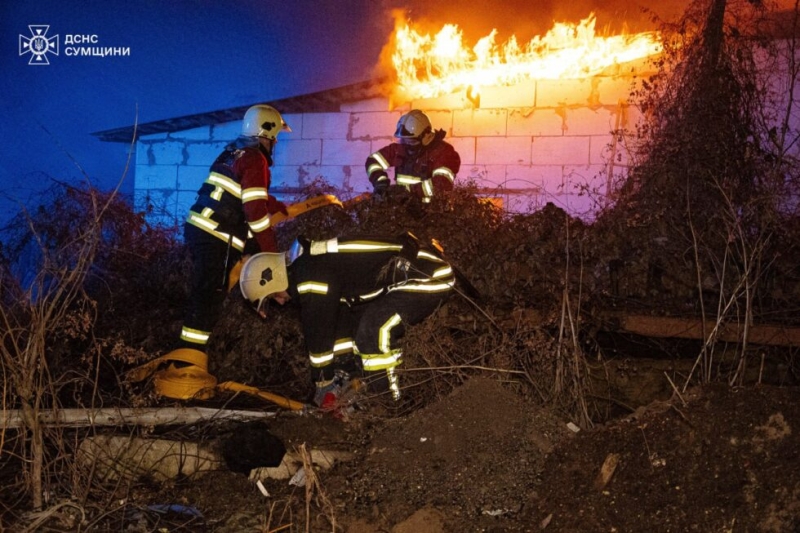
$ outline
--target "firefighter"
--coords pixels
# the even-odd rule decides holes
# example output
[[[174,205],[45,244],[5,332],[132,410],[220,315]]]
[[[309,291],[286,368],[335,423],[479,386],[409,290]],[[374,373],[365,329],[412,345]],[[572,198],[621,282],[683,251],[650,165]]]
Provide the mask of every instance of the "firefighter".
[[[430,203],[431,198],[453,190],[456,176],[460,168],[460,156],[451,144],[443,140],[447,132],[441,129],[434,131],[427,115],[419,110],[412,110],[399,118],[394,136],[399,141],[388,145],[367,157],[365,165],[367,174],[376,195],[384,195],[392,184],[387,173],[390,166],[395,168],[395,184],[404,188],[424,204]]]
[[[209,176],[199,189],[196,201],[191,208],[184,226],[185,241],[190,251],[193,266],[190,294],[180,335],[180,349],[190,348],[205,353],[214,324],[218,319],[225,296],[231,269],[245,253],[277,252],[276,238],[269,218],[277,213],[287,214],[286,206],[269,193],[273,152],[279,132],[292,132],[278,111],[269,105],[256,105],[249,108],[243,117],[241,135],[224,149],[211,166]]]
[[[310,360],[311,372],[316,388],[314,402],[323,408],[334,407],[343,384],[356,377],[374,393],[390,391],[394,400],[400,400],[400,388],[395,370],[403,360],[399,342],[407,326],[421,323],[453,292],[456,274],[435,246],[422,246],[410,233],[399,237],[341,237],[323,241],[308,241],[299,237],[286,254],[257,254],[250,258],[241,270],[240,285],[244,297],[263,313],[264,301],[275,293],[287,290],[292,299],[299,303],[303,333]]]

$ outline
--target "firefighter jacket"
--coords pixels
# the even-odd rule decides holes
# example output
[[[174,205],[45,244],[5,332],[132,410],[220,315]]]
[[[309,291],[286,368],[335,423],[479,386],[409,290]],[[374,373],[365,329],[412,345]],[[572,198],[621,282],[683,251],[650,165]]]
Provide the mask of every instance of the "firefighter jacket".
[[[421,246],[412,235],[393,238],[345,237],[323,241],[303,241],[303,251],[289,268],[289,294],[300,306],[304,337],[313,368],[325,367],[344,352],[354,351],[360,355],[364,370],[371,371],[391,368],[399,364],[400,352],[392,343],[396,337],[391,331],[403,321],[413,324],[425,318],[455,286],[455,274],[451,267],[434,248]],[[352,338],[341,327],[344,315],[357,316],[360,308],[362,319],[351,327]]]
[[[269,193],[271,177],[270,167],[272,163],[270,155],[259,145],[258,140],[250,137],[242,137],[229,144],[213,163],[208,177],[199,190],[197,200],[191,208],[186,222],[232,245],[237,250],[242,252],[248,238],[253,236],[261,252],[277,252],[277,246],[270,216],[285,210],[285,206]]]
[[[389,167],[395,167],[395,180],[397,184],[403,186],[425,203],[430,203],[431,197],[453,190],[455,177],[460,168],[460,157],[452,145],[443,140],[445,136],[444,130],[438,130],[430,144],[426,146],[411,146],[399,143],[393,143],[382,148],[368,157],[365,164],[368,177],[373,186],[378,189],[391,183],[387,172]]]

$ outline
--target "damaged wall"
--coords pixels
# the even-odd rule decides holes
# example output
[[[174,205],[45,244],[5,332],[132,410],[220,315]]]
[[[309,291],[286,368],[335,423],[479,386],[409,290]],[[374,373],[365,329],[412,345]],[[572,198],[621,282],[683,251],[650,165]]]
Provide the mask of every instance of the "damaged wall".
[[[447,130],[447,139],[459,151],[463,164],[456,180],[462,184],[472,180],[489,196],[502,198],[505,209],[516,212],[534,210],[551,202],[574,215],[590,219],[603,203],[610,185],[626,173],[630,143],[641,115],[636,107],[629,104],[631,91],[638,79],[648,74],[645,61],[630,63],[599,76],[577,80],[530,80],[511,87],[484,87],[477,98],[464,92],[433,99],[413,101],[391,110],[387,97],[340,103],[338,112],[317,112],[284,114],[293,133],[282,134],[276,149],[272,192],[283,201],[290,201],[299,189],[319,177],[339,189],[342,199],[371,189],[363,166],[367,156],[392,140],[398,117],[413,107],[427,111],[435,128]],[[136,147],[135,192],[137,209],[153,205],[152,220],[168,224],[181,224],[216,155],[239,134],[240,122],[231,122],[139,137]]]

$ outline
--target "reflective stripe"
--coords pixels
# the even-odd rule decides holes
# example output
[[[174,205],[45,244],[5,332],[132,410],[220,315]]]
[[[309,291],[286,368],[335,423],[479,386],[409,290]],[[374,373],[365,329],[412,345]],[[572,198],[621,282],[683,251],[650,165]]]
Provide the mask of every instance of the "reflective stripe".
[[[445,167],[439,167],[433,171],[432,176],[443,176],[447,178],[452,184],[455,179],[455,174],[449,168]]]
[[[396,179],[397,183],[403,185],[413,185],[421,183],[422,179],[419,177],[409,175],[401,174],[397,174]]]
[[[399,324],[401,323],[401,317],[396,313],[379,329],[379,349],[384,353],[388,353],[391,349],[390,340],[391,342],[391,330]]]
[[[338,355],[352,352],[354,348],[354,341],[351,339],[340,339],[336,341],[333,350],[334,354]]]
[[[227,243],[230,241],[233,248],[239,251],[243,251],[245,243],[239,238],[224,232],[217,231],[218,223],[207,217],[192,211],[191,210],[186,222],[195,226]],[[207,212],[204,208],[203,213]]]
[[[444,283],[436,283],[416,282],[410,281],[401,285],[393,286],[388,288],[389,292],[395,291],[427,293],[442,292],[450,290],[455,286],[455,279]]]
[[[435,262],[440,263],[444,263],[444,260],[437,256],[429,252],[422,250],[420,250],[417,255],[418,258],[422,258]]]
[[[352,241],[344,243],[338,243],[338,252],[369,252],[392,251],[397,251],[402,250],[402,245],[396,244],[381,243],[373,241]]]
[[[388,161],[384,158],[380,152],[374,152],[370,157],[376,160],[379,165],[385,170],[389,168],[390,165],[389,165]]]
[[[266,200],[268,197],[268,192],[266,188],[260,187],[255,188],[250,188],[243,190],[242,195],[242,202],[245,203],[255,200]]]
[[[259,220],[251,222],[247,222],[252,231],[256,233],[259,233],[269,228],[271,221],[269,213]]]
[[[327,353],[317,354],[309,353],[309,357],[311,366],[318,367],[324,366],[331,363],[333,360],[334,356],[333,352],[325,352]]]
[[[221,174],[212,171],[206,181],[206,182],[224,189],[237,198],[241,198],[242,194],[241,186],[230,178]]]
[[[399,382],[396,374],[393,367],[389,367],[386,371],[389,384],[389,388],[392,393],[392,397],[394,401],[398,401],[401,397],[401,394],[399,386]]]
[[[433,187],[432,180],[425,180],[423,181],[422,182],[422,186],[423,194],[427,197],[433,196],[434,192]]]
[[[453,274],[452,268],[449,265],[436,269],[431,276],[431,278],[438,278],[447,277]]]
[[[367,169],[368,176],[370,176],[374,173],[377,172],[381,172],[385,171],[385,168],[381,165],[376,163],[372,163],[374,164],[369,165]]]
[[[394,350],[393,352],[386,354],[361,354],[362,363],[364,370],[371,371],[392,368],[400,364],[402,356],[402,352],[399,350]]]
[[[324,283],[314,282],[305,282],[297,285],[297,290],[299,294],[311,293],[320,294],[324,295],[328,293],[328,284]]]
[[[189,328],[184,326],[181,331],[180,339],[182,340],[196,344],[204,345],[208,343],[211,333],[205,331]]]

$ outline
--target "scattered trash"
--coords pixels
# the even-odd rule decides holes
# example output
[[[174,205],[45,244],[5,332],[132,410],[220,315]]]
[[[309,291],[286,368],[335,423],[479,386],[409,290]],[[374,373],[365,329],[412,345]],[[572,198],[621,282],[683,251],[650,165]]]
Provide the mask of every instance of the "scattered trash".
[[[305,469],[301,467],[301,468],[296,471],[294,475],[289,482],[290,485],[301,487],[305,486],[306,482],[306,478]]]
[[[594,485],[597,490],[603,490],[610,480],[619,462],[620,454],[610,453],[607,456],[595,480]]]
[[[266,488],[263,484],[261,480],[256,481],[256,485],[261,493],[266,497],[269,499],[270,495]]]
[[[253,469],[248,476],[251,481],[257,481],[267,479],[275,479],[279,480],[292,478],[303,465],[303,459],[299,453],[287,452],[284,456],[281,464],[276,467],[262,467]],[[312,449],[310,453],[311,464],[323,470],[327,470],[334,466],[337,462],[345,462],[353,459],[355,455],[350,452]]]
[[[570,422],[568,423],[567,424],[567,428],[573,432],[576,433],[580,432],[580,428],[575,424],[571,422]]]
[[[146,506],[148,510],[158,513],[163,514],[170,512],[187,515],[203,519],[202,513],[194,507],[177,504],[154,504]]]
[[[427,437],[421,437],[420,440],[420,442],[424,442],[423,443],[427,441],[428,440]]]

